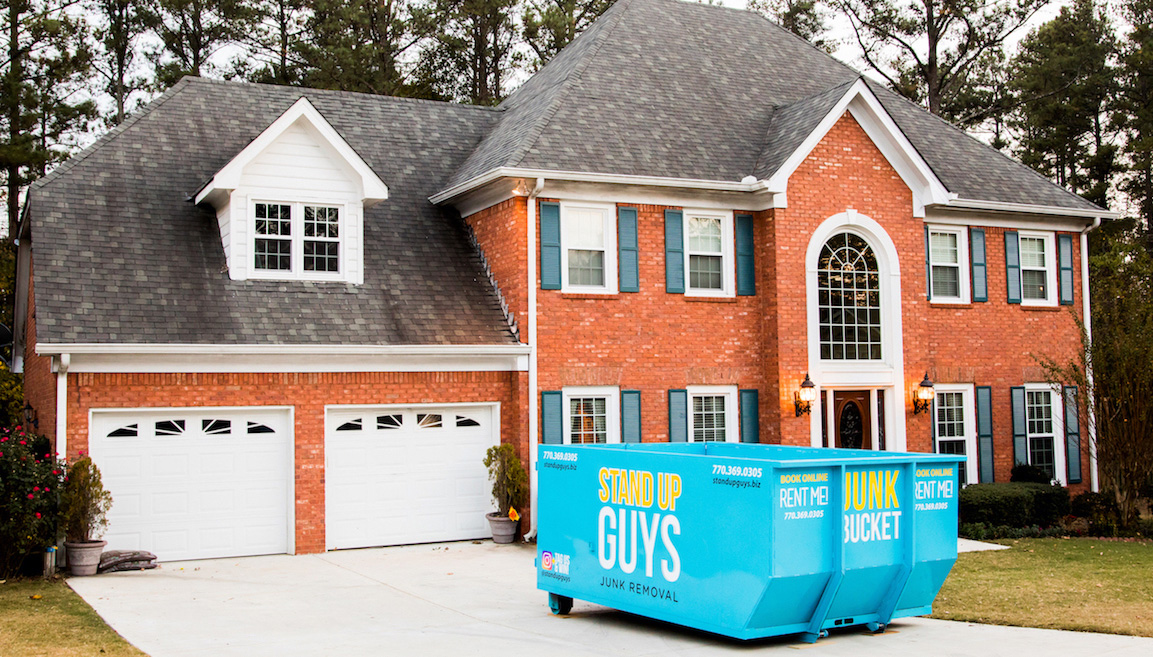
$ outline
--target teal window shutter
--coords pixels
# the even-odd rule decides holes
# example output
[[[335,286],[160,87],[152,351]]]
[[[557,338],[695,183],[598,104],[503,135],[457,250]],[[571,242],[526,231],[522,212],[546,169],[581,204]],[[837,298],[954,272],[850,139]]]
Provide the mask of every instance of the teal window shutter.
[[[1006,231],[1004,235],[1005,239],[1006,272],[1007,286],[1007,299],[1009,304],[1020,304],[1022,296],[1019,256],[1019,243],[1017,231]]]
[[[1082,479],[1078,403],[1077,395],[1078,389],[1074,386],[1068,386],[1063,388],[1065,419],[1064,425],[1066,442],[1066,455],[1068,483],[1072,484],[1081,483]]]
[[[637,220],[638,216],[637,209],[632,207],[618,207],[618,244],[619,256],[618,263],[620,292],[639,292],[639,274]]]
[[[1026,396],[1024,387],[1011,387],[1013,443],[1014,464],[1029,464],[1029,459],[1027,439]]]
[[[987,266],[985,233],[984,229],[978,228],[970,228],[969,237],[971,265],[971,297],[973,302],[988,302]]]
[[[685,273],[683,223],[683,211],[670,209],[665,211],[665,248],[666,270],[666,292],[683,294],[685,290]]]
[[[978,463],[979,483],[990,483],[994,482],[993,438],[991,392],[991,386],[977,386],[975,389]]]
[[[636,390],[623,390],[621,394],[621,438],[623,443],[641,443],[641,392]]]
[[[759,443],[759,394],[757,389],[741,389],[739,393],[740,442],[751,443]]]
[[[687,390],[681,389],[673,389],[668,391],[669,419],[669,442],[687,442],[688,421],[687,398]]]
[[[541,289],[548,290],[561,290],[561,237],[559,204],[551,202],[542,202],[539,207],[540,221],[540,253]]]
[[[930,234],[928,226],[924,226],[925,257],[926,283],[926,300],[932,300],[932,276],[931,257]]]
[[[756,294],[755,283],[755,255],[754,224],[752,215],[738,213],[735,217],[736,257],[736,284],[738,296],[752,296]]]
[[[1057,235],[1057,253],[1059,269],[1058,283],[1059,293],[1059,301],[1061,305],[1074,305],[1074,281],[1073,258],[1072,236],[1067,234]]]
[[[543,391],[541,395],[542,411],[542,436],[544,444],[564,444],[562,395],[561,391]]]

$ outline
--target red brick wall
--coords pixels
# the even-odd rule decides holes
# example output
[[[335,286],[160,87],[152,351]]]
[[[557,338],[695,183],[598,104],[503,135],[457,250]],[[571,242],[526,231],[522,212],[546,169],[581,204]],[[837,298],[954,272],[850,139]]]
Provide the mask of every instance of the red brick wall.
[[[466,220],[476,236],[479,245],[517,322],[522,342],[527,342],[528,309],[527,286],[527,202],[525,197],[515,197],[469,216]]]
[[[668,390],[693,385],[735,385],[741,388],[764,389],[765,374],[762,362],[764,346],[762,298],[757,296],[716,299],[665,293],[664,206],[629,205],[638,209],[638,245],[640,292],[611,295],[572,294],[554,290],[537,290],[538,381],[540,390],[558,390],[567,386],[613,386],[641,391],[642,437],[647,441],[668,441]],[[760,238],[760,226],[754,228],[755,238]]]
[[[527,417],[520,408],[526,394],[527,376],[516,372],[438,372],[418,373],[125,374],[70,373],[68,377],[69,451],[73,454],[87,448],[89,409],[212,406],[293,406],[295,422],[295,477],[296,551],[303,554],[325,550],[324,506],[324,407],[330,404],[379,404],[501,402],[501,440],[515,445],[527,463]]]
[[[35,350],[37,345],[35,292],[32,281],[31,265],[28,274],[28,285],[27,316],[25,320],[25,337],[23,387],[25,403],[31,406],[35,423],[32,428],[36,433],[50,437],[55,446],[56,402],[56,377],[51,370],[51,358],[37,356]]]
[[[851,115],[845,114],[789,180],[788,208],[754,213],[754,235],[757,245],[757,296],[705,301],[664,292],[664,206],[637,205],[641,292],[610,295],[576,295],[538,289],[539,391],[582,385],[607,385],[642,390],[642,430],[645,441],[667,441],[667,390],[697,384],[729,384],[760,390],[762,442],[809,445],[811,416],[795,417],[793,398],[808,368],[805,255],[813,232],[825,219],[852,209],[882,225],[899,252],[906,398],[895,405],[903,411],[909,450],[931,451],[929,414],[913,415],[910,396],[927,370],[934,381],[992,386],[997,480],[1007,480],[1012,458],[1010,386],[1045,380],[1033,356],[1070,357],[1077,350],[1078,336],[1070,309],[1035,309],[1006,304],[1003,229],[986,227],[989,302],[958,307],[926,302],[924,220],[913,216],[913,194]],[[1080,308],[1080,253],[1075,254],[1076,313]],[[1082,473],[1088,482],[1087,446]]]

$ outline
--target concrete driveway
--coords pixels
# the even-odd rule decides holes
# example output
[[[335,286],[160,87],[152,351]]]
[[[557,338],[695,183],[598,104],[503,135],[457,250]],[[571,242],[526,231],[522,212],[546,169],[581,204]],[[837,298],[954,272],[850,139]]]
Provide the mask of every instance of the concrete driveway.
[[[805,650],[807,654],[864,657],[938,656],[1013,657],[1032,655],[1147,657],[1153,654],[1153,639],[978,625],[926,619],[901,619],[882,636],[847,630],[810,645],[784,639],[742,643],[657,622],[577,601],[570,617],[551,616],[545,594],[535,589],[534,548],[524,545],[498,546],[486,541],[333,552],[320,555],[260,557],[167,563],[157,570],[69,579],[69,583],[117,632],[152,657],[368,655],[523,655],[695,656]]]

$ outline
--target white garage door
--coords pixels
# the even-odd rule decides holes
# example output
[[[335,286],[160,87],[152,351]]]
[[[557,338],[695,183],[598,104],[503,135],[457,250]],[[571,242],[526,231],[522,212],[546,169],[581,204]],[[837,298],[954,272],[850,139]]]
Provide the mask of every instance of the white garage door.
[[[424,407],[328,408],[326,423],[326,541],[328,549],[351,548],[481,538],[490,535],[484,514],[492,510],[491,487],[482,462],[487,448],[499,442],[497,411],[493,405],[476,406]]]
[[[155,553],[161,561],[282,553],[289,552],[290,516],[292,489],[292,438],[291,415],[287,409],[194,409],[159,411],[93,411],[90,427],[90,451],[115,502],[108,516],[107,549],[141,549]]]

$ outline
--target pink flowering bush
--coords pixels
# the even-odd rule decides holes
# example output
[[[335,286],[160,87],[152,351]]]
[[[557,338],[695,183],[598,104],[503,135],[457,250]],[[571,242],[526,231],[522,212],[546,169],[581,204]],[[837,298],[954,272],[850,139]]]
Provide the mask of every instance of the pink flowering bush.
[[[60,496],[66,477],[65,463],[51,452],[50,443],[46,438],[26,433],[20,425],[12,428],[0,428],[0,579],[16,574],[26,556],[55,544],[57,539]]]

